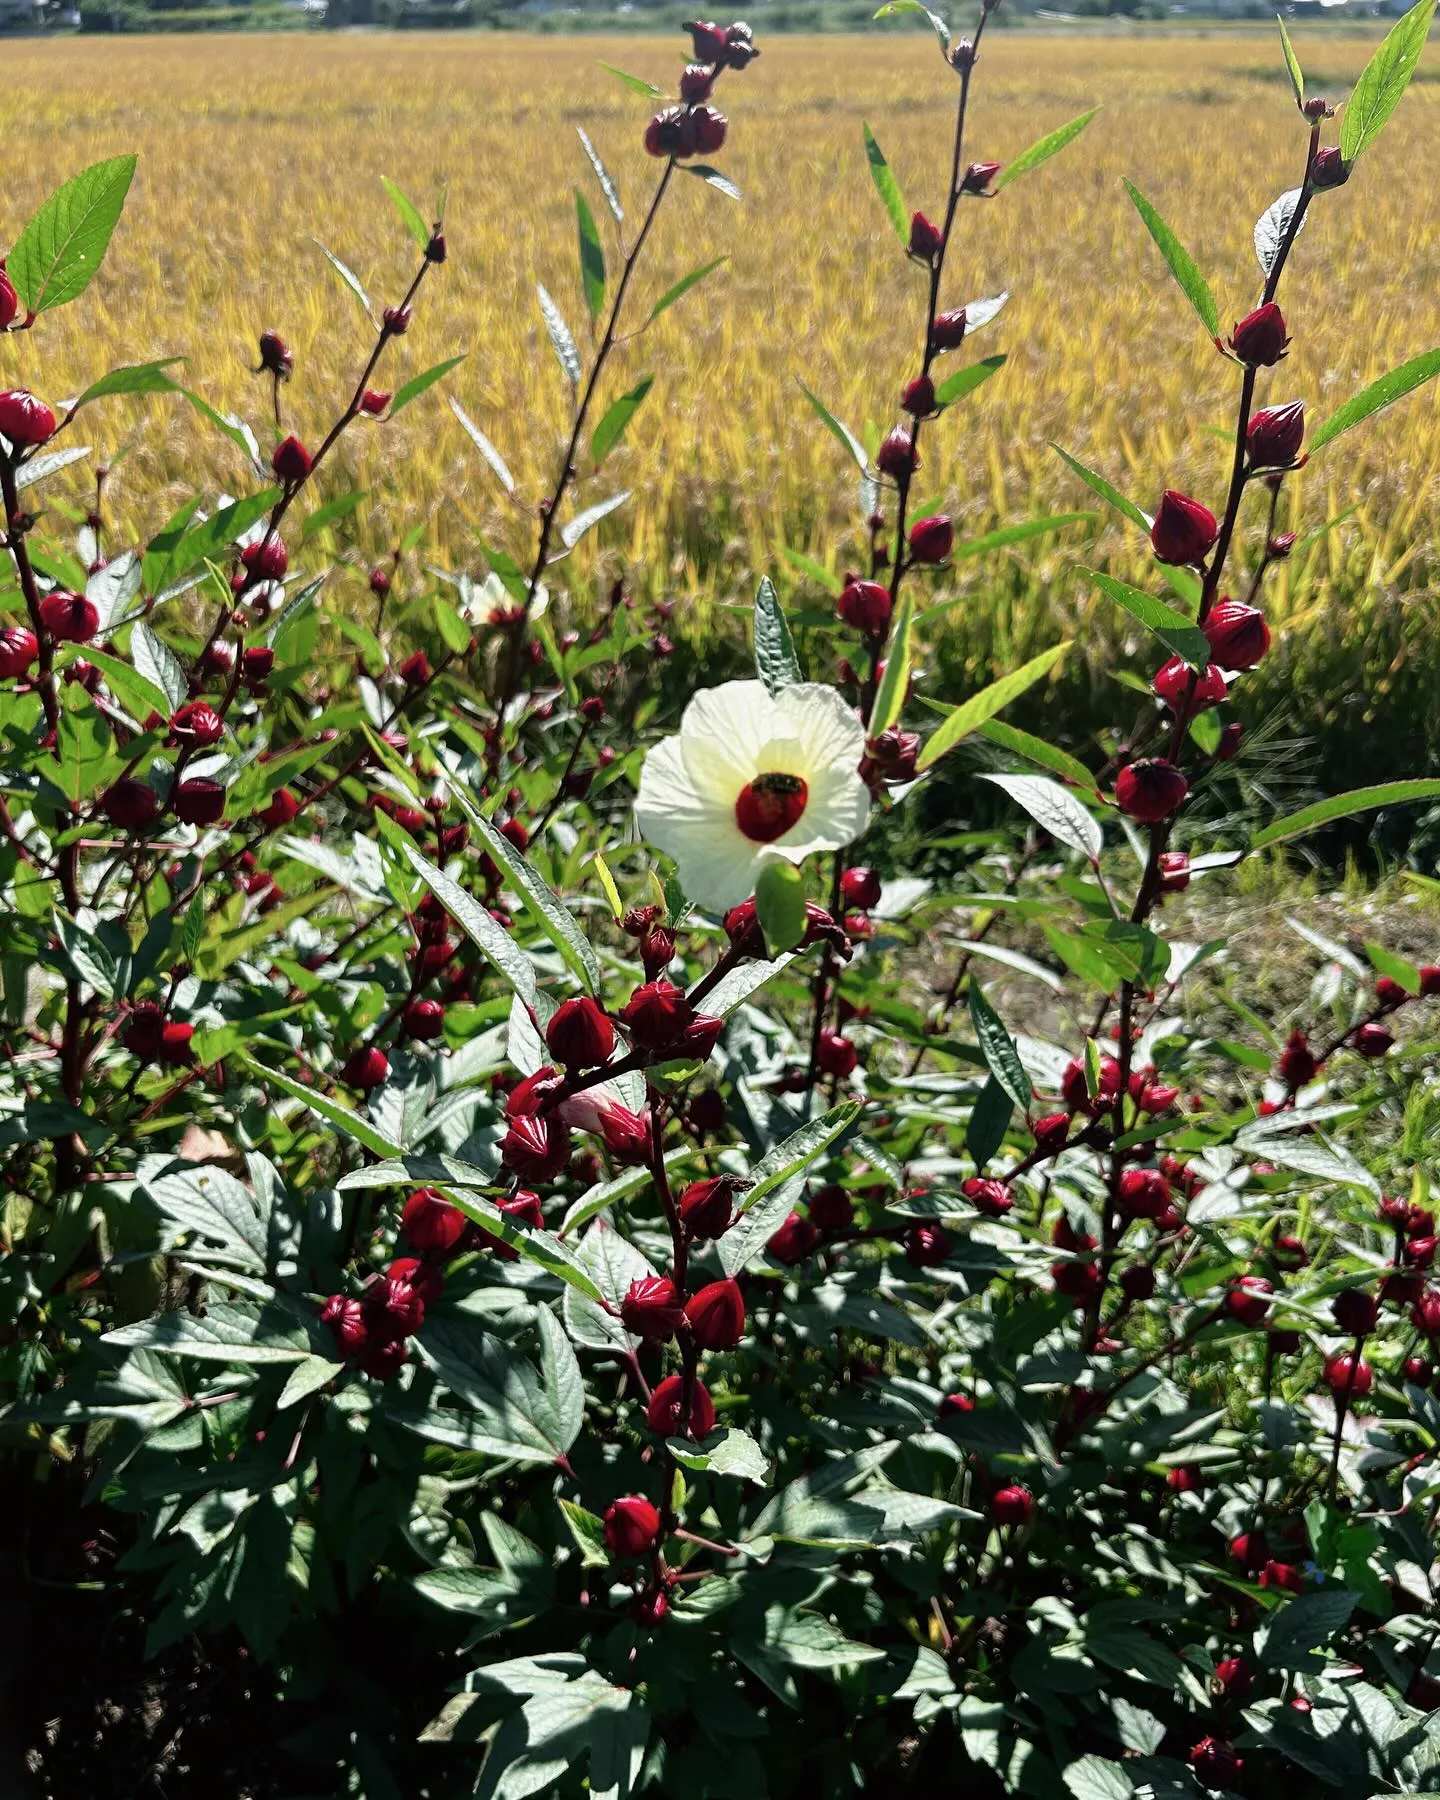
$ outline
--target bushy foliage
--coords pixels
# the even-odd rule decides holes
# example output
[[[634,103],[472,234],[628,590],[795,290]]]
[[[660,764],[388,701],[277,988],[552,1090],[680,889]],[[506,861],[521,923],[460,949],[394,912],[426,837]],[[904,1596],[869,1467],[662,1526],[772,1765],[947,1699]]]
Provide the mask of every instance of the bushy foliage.
[[[1005,358],[957,356],[1004,300],[953,301],[962,230],[1084,131],[1085,113],[1006,166],[966,157],[987,0],[972,40],[930,15],[956,101],[951,179],[934,218],[912,210],[868,126],[863,151],[924,305],[918,357],[876,454],[809,394],[860,481],[855,563],[801,657],[773,585],[758,581],[753,677],[697,691],[676,720],[662,699],[667,626],[616,586],[585,633],[566,589],[577,546],[626,502],[594,481],[652,382],[598,409],[601,371],[647,320],[631,283],[677,176],[735,192],[716,165],[730,127],[715,105],[759,55],[748,27],[696,23],[677,101],[636,77],[659,178],[638,223],[585,137],[596,198],[575,197],[584,337],[542,288],[539,308],[575,406],[552,488],[472,575],[424,568],[416,531],[370,574],[368,616],[326,602],[325,529],[356,503],[325,485],[334,443],[423,401],[452,360],[387,391],[384,366],[451,256],[443,223],[386,183],[417,256],[410,288],[380,313],[334,427],[311,447],[285,426],[294,359],[278,331],[259,336],[254,418],[221,416],[161,362],[121,368],[66,405],[0,392],[4,1079],[3,1435],[11,1484],[78,1471],[121,1551],[113,1587],[147,1618],[150,1657],[186,1641],[244,1647],[294,1721],[255,1791],[488,1796],[881,1794],[963,1779],[977,1790],[1094,1800],[1198,1792],[1423,1793],[1440,1759],[1433,1578],[1440,1412],[1434,1387],[1433,1034],[1440,970],[1371,943],[1368,967],[1302,923],[1323,963],[1309,1029],[1191,1000],[1226,947],[1167,934],[1165,902],[1246,853],[1204,854],[1196,802],[1243,746],[1244,678],[1268,653],[1264,577],[1293,547],[1275,525],[1285,475],[1436,372],[1419,357],[1314,426],[1283,388],[1282,277],[1311,206],[1363,206],[1363,156],[1414,73],[1434,0],[1400,20],[1351,95],[1334,146],[1281,27],[1305,143],[1300,179],[1254,227],[1263,291],[1231,315],[1144,194],[1129,199],[1237,384],[1232,477],[1216,508],[1165,487],[1152,516],[1072,456],[1074,473],[1151,540],[1161,598],[1097,569],[1089,579],[1159,645],[1140,719],[1102,768],[1000,717],[1062,663],[1060,643],[970,696],[924,692],[921,644],[946,619],[945,569],[1054,525],[1027,520],[968,545],[923,483],[924,447]],[[196,407],[249,465],[244,494],[197,494],[141,546],[109,542],[103,469],[79,530],[44,495],[88,453],[70,442],[84,408],[153,392]],[[17,236],[0,283],[0,328],[43,333],[47,310],[81,296],[120,217],[134,160],[82,171]],[[1013,830],[951,834],[942,875],[871,867],[860,842],[976,733],[988,739]],[[1421,778],[1342,793],[1256,831],[1257,852],[1341,818],[1440,795]],[[997,970],[1044,993],[1061,1031],[1019,1030],[986,993]],[[969,923],[934,1006],[916,977],[958,914]],[[514,496],[502,449],[461,411],[479,457]],[[708,262],[649,306],[699,305]]]

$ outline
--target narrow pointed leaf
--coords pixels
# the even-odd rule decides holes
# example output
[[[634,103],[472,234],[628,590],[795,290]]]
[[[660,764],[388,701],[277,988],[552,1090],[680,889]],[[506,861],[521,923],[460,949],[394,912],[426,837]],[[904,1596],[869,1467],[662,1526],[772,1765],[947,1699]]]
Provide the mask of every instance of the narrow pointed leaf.
[[[588,531],[628,501],[631,496],[629,489],[597,503],[576,516],[562,528],[561,539],[566,549],[572,549]]]
[[[800,683],[803,678],[790,629],[773,583],[767,575],[760,580],[754,607],[754,656],[757,673],[772,696],[786,687]]]
[[[662,295],[652,308],[646,322],[647,326],[727,260],[728,256],[721,256],[689,273]]]
[[[1082,481],[1132,523],[1148,534],[1153,522],[1142,510],[1118,491],[1102,476],[1081,463],[1059,445],[1052,443],[1050,446]]]
[[[593,214],[583,195],[576,188],[575,192],[580,268],[582,289],[592,323],[598,319],[604,305],[606,282],[606,274],[603,248]]]
[[[1283,55],[1298,108],[1303,111],[1305,98],[1303,73],[1289,35],[1283,16],[1276,14],[1276,20],[1280,34]]]
[[[554,349],[563,371],[572,386],[578,386],[581,376],[581,360],[573,337],[558,307],[543,285],[537,285],[537,296],[541,312]]]
[[[589,136],[583,128],[577,126],[577,132],[587,157],[590,162],[611,212],[617,223],[624,223],[624,213],[617,189]]]
[[[887,0],[887,4],[881,6],[873,17],[878,20],[907,13],[922,13],[928,20],[936,36],[942,54],[948,54],[951,33],[944,19],[917,0]]]
[[[373,319],[371,301],[364,287],[352,270],[317,238],[311,239],[329,263],[341,280],[358,299],[367,316]]]
[[[392,419],[405,407],[442,379],[465,359],[465,353],[461,353],[437,364],[406,382],[395,394],[390,404],[389,415]]]
[[[405,852],[413,867],[461,928],[532,1013],[537,1005],[538,989],[535,969],[529,957],[521,950],[507,931],[492,918],[487,908],[421,854],[413,845],[406,844]]]
[[[515,490],[514,477],[498,451],[488,438],[469,417],[455,398],[451,395],[449,402],[451,410],[485,461],[507,492],[513,494]]]
[[[239,1053],[241,1059],[261,1086],[277,1089],[300,1102],[342,1133],[379,1157],[392,1158],[402,1155],[402,1148],[389,1139],[369,1121],[320,1091],[321,1078],[317,1078],[314,1086],[306,1086],[279,1071],[255,1059],[242,1049]]]
[[[683,172],[698,178],[734,200],[739,201],[743,199],[742,191],[719,171],[709,165],[693,164],[679,164]]]
[[[1032,145],[1003,167],[993,184],[997,192],[1019,176],[1027,173],[1062,150],[1078,137],[1100,110],[1098,106],[1071,120]]]
[[[830,432],[847,449],[863,473],[868,470],[869,459],[864,447],[854,433],[833,415],[810,389],[803,382],[799,382],[802,393]]]
[[[1170,228],[1132,182],[1126,179],[1124,185],[1152,237],[1164,256],[1173,275],[1203,323],[1209,336],[1213,339],[1219,337],[1219,314],[1217,304],[1209,287],[1193,260]]]
[[[1203,670],[1208,664],[1210,656],[1209,643],[1203,631],[1162,602],[1107,574],[1082,568],[1081,573],[1149,630],[1175,655]]]
[[[937,386],[935,396],[937,406],[948,406],[975,390],[991,378],[1007,361],[1006,355],[1002,353],[981,360],[956,371]]]
[[[647,375],[636,386],[613,402],[602,417],[593,434],[590,447],[592,462],[597,469],[621,438],[653,385],[654,377]]]
[[[1299,836],[1335,820],[1386,806],[1440,798],[1440,779],[1408,779],[1349,791],[1312,804],[1261,829],[1251,839],[1251,850],[1258,850]]]
[[[1040,738],[997,719],[992,719],[980,726],[980,734],[999,746],[1030,761],[1093,794],[1096,790],[1095,778],[1085,766],[1066,752]]]
[[[663,90],[644,79],[630,74],[604,61],[600,61],[599,66],[616,78],[631,90],[649,99],[659,100],[665,98]]]
[[[1103,846],[1103,833],[1100,825],[1079,798],[1055,782],[1043,777],[1023,775],[992,775],[981,777],[1001,788],[1052,836],[1080,852],[1093,862],[1098,860]]]
[[[1384,375],[1346,403],[1317,429],[1311,438],[1309,447],[1312,455],[1342,433],[1410,393],[1440,372],[1440,347],[1420,355]]]
[[[895,723],[901,715],[910,678],[913,611],[912,594],[905,593],[897,610],[886,651],[885,670],[876,695],[867,731],[868,737],[875,737]]]
[[[90,402],[109,395],[178,391],[178,385],[165,371],[184,362],[182,358],[171,358],[160,361],[121,367],[111,371],[82,392],[71,404],[69,410],[72,415]]]
[[[429,243],[431,234],[430,225],[418,208],[395,182],[382,175],[380,182],[411,238],[423,251]]]
[[[1436,0],[1419,0],[1389,31],[1362,73],[1343,111],[1340,136],[1341,155],[1347,168],[1369,147],[1389,120],[1415,73],[1436,9]]]
[[[872,179],[897,235],[903,245],[908,246],[910,229],[909,216],[897,181],[887,161],[867,122],[862,128],[865,148]]]
[[[946,753],[1045,676],[1068,651],[1071,642],[1066,641],[1046,651],[993,683],[954,709],[927,741],[916,764],[918,773],[931,767]]]
[[[1028,1109],[1032,1096],[1032,1083],[1026,1073],[1014,1040],[977,981],[971,980],[968,992],[969,1008],[978,1043],[992,1075],[1009,1098],[1023,1111]]]

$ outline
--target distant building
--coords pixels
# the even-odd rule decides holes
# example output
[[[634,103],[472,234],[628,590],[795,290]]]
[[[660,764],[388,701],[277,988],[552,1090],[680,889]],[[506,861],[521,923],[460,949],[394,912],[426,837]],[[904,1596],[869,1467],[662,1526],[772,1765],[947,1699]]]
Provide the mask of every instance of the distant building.
[[[33,28],[38,22],[39,9],[35,0],[0,0],[0,31]]]

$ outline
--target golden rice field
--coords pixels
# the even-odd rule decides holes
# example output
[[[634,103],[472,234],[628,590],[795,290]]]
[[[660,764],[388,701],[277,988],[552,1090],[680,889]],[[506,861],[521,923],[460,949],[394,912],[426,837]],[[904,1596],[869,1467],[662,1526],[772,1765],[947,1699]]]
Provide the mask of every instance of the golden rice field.
[[[247,374],[258,328],[274,324],[297,352],[290,421],[314,439],[333,415],[363,354],[361,313],[310,241],[317,236],[356,270],[379,303],[399,295],[412,252],[378,185],[382,172],[421,197],[448,181],[450,259],[390,367],[386,387],[462,348],[452,390],[534,493],[553,468],[566,399],[532,296],[539,279],[579,325],[572,184],[594,188],[573,127],[590,132],[636,215],[657,172],[639,145],[646,105],[596,66],[604,58],[664,83],[676,75],[680,40],[318,35],[5,42],[0,117],[5,166],[0,242],[53,184],[94,158],[134,149],[141,158],[130,206],[102,276],[86,298],[0,348],[5,379],[71,393],[115,363],[180,353],[195,387],[265,428],[264,393]],[[936,207],[948,159],[953,80],[921,30],[906,36],[771,39],[754,68],[724,86],[731,138],[718,161],[745,192],[742,206],[695,182],[677,181],[636,290],[647,303],[693,265],[724,253],[729,264],[616,360],[614,393],[653,369],[660,379],[602,480],[637,494],[585,553],[632,559],[655,590],[724,599],[789,544],[842,567],[855,517],[854,472],[798,394],[803,378],[854,426],[886,422],[921,328],[922,277],[902,258],[866,172],[860,124],[871,122],[912,206]],[[1304,140],[1271,35],[993,37],[979,74],[972,153],[1002,160],[1097,101],[1105,108],[1078,145],[989,204],[967,206],[948,301],[1010,290],[1011,304],[974,347],[1009,352],[1009,366],[929,436],[927,488],[974,528],[1087,503],[1047,442],[1060,441],[1148,505],[1167,482],[1218,501],[1234,376],[1208,346],[1126,200],[1120,177],[1133,176],[1187,242],[1231,316],[1254,303],[1253,219],[1299,172]],[[1432,44],[1421,77],[1351,185],[1319,204],[1286,277],[1295,346],[1267,388],[1324,416],[1365,381],[1440,340],[1440,217],[1432,174],[1440,127],[1440,49]],[[1431,644],[1440,496],[1440,390],[1433,386],[1343,442],[1287,490],[1304,526],[1355,505],[1289,606],[1293,632],[1351,635],[1368,608],[1406,608],[1405,643]],[[356,554],[367,555],[425,516],[435,557],[477,567],[473,527],[528,543],[525,520],[504,521],[491,479],[435,392],[390,429],[355,431],[325,484],[368,489]],[[117,509],[139,530],[194,487],[244,480],[227,445],[184,408],[115,399],[96,411],[88,439],[107,454],[136,439],[117,481]],[[1068,566],[1079,554],[1124,559],[1138,548],[1107,520],[1098,543],[1051,542],[1006,587],[1000,638],[1050,640],[1092,604]],[[1374,39],[1300,33],[1300,55],[1331,93],[1345,91]],[[976,610],[995,603],[989,577],[971,565]]]

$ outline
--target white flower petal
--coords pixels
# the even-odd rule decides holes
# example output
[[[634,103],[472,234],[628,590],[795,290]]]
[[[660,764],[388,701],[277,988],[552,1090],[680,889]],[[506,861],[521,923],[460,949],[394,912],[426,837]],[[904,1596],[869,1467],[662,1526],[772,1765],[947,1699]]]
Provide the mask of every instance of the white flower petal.
[[[774,737],[788,735],[787,723],[760,681],[733,681],[694,694],[682,718],[680,741],[686,767],[698,791],[732,807],[739,793],[763,767],[758,757]]]
[[[798,771],[809,777],[809,771],[835,765],[857,768],[864,753],[865,729],[857,714],[835,689],[818,684],[797,684],[781,691],[774,703],[805,747],[809,768]]]

